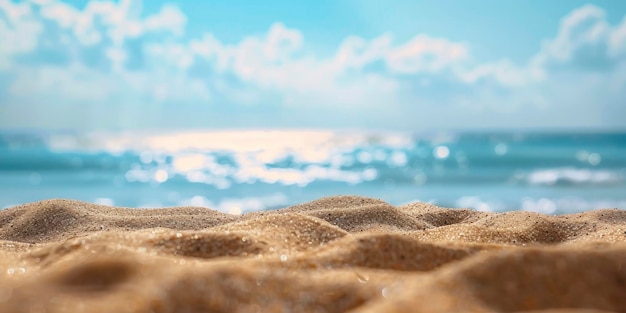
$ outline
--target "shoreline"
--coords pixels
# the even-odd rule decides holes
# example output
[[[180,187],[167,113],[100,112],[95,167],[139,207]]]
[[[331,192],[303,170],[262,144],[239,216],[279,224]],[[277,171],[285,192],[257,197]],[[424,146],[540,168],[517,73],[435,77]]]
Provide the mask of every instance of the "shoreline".
[[[561,312],[573,312],[577,309],[626,313],[626,221],[626,210],[605,209],[556,216],[527,212],[486,213],[465,209],[449,209],[423,203],[393,206],[377,199],[338,195],[273,211],[252,212],[237,216],[199,207],[148,209],[117,208],[71,200],[48,200],[0,210],[0,305],[8,312],[30,312],[42,309],[46,312],[416,312],[448,312],[452,311],[503,312],[557,309]]]

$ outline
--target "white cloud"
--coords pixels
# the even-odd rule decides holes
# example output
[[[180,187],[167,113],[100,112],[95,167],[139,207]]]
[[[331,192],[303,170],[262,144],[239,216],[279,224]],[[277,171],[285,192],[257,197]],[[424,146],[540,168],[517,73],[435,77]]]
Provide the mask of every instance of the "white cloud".
[[[468,55],[465,45],[438,38],[433,38],[423,35],[418,35],[406,43],[398,47],[391,49],[386,56],[386,62],[391,71],[404,74],[413,74],[421,72],[437,72],[443,69],[466,59]]]
[[[383,59],[388,52],[391,46],[392,36],[388,33],[375,38],[368,42],[367,40],[356,36],[350,36],[344,40],[338,49],[334,61],[339,69],[360,69],[369,64]]]
[[[156,67],[154,74],[145,70],[134,73],[125,68],[130,52],[123,46],[126,40],[136,38],[152,32],[177,36],[183,34],[186,18],[180,10],[172,6],[165,6],[160,11],[141,20],[140,13],[141,2],[124,0],[119,2],[101,1],[90,1],[82,11],[62,2],[52,0],[27,2],[16,4],[6,0],[0,3],[0,68],[13,73],[15,78],[8,90],[13,99],[30,98],[34,95],[56,99],[60,102],[88,101],[93,102],[151,100],[193,100],[193,96],[206,101],[210,93],[201,83],[178,73],[165,73]],[[19,64],[12,61],[12,57],[21,54],[38,53],[38,49],[43,41],[69,57],[69,64]],[[81,55],[97,57],[93,54],[101,54],[110,67],[110,73],[100,67],[92,69],[81,60]],[[160,49],[151,49],[147,45],[145,58],[156,57],[161,60],[153,62],[158,68],[165,57],[163,51],[168,46],[158,45]],[[160,88],[155,92],[155,86],[161,86],[177,76],[179,80],[172,82],[170,87]],[[183,68],[192,62],[182,57],[176,65]],[[59,35],[42,37],[44,28]],[[170,49],[168,58],[178,57],[176,49]],[[42,50],[39,54],[45,56],[46,51]],[[57,24],[59,29],[50,28]],[[90,49],[97,46],[96,51]]]
[[[302,34],[298,30],[286,28],[282,23],[274,23],[270,28],[262,49],[265,56],[269,61],[280,61],[290,57],[291,54],[301,48],[303,40]]]
[[[117,3],[109,1],[92,1],[88,3],[83,11],[60,1],[51,0],[46,2],[32,1],[40,6],[40,18],[56,22],[61,28],[72,29],[74,35],[82,45],[92,45],[100,43],[102,39],[106,37],[112,40],[114,44],[119,45],[127,38],[136,38],[148,32],[167,32],[178,36],[182,35],[187,21],[186,16],[174,5],[164,5],[159,12],[140,20],[140,13],[142,4],[141,0],[122,0]]]
[[[149,71],[182,73],[193,68],[201,59],[209,63],[212,70],[224,74],[232,74],[251,88],[281,93],[287,103],[311,103],[315,101],[332,104],[359,104],[370,99],[390,98],[392,93],[398,90],[398,82],[388,75],[395,73],[435,72],[464,57],[466,53],[464,46],[441,39],[418,36],[407,43],[396,46],[392,45],[391,34],[386,34],[371,40],[354,37],[347,38],[333,57],[324,60],[306,53],[303,48],[304,39],[301,32],[276,22],[263,37],[252,36],[244,38],[236,45],[225,45],[209,32],[200,39],[152,41],[143,44],[141,58],[149,65],[144,70],[147,77],[153,76]],[[39,27],[45,19],[57,23],[61,29],[70,29],[69,37],[75,44],[63,43],[64,46],[86,47],[96,45],[104,45],[102,54],[107,58],[116,75],[120,75],[129,59],[129,52],[124,50],[124,43],[127,39],[138,38],[149,32],[166,31],[161,36],[182,36],[187,18],[176,6],[166,5],[156,14],[139,20],[137,13],[131,14],[132,8],[141,5],[136,1],[122,1],[118,3],[106,1],[95,1],[88,3],[82,11],[58,1],[34,1],[41,7],[39,17],[29,11],[14,18],[23,20],[25,15],[37,21]],[[386,63],[391,73],[359,73],[365,66],[378,61]],[[37,36],[32,34],[25,37],[31,39],[31,46],[37,43]],[[159,99],[173,93],[159,92]],[[208,81],[207,85],[219,83]],[[225,80],[219,80],[223,86]]]
[[[187,22],[187,18],[183,12],[181,12],[179,8],[173,5],[165,5],[157,14],[149,17],[145,20],[143,26],[146,31],[158,31],[165,30],[177,35],[183,35],[185,26]]]
[[[105,53],[108,59],[111,61],[114,71],[118,72],[123,70],[124,63],[126,62],[127,58],[127,53],[122,49],[113,47],[108,49],[107,49]]]
[[[77,18],[80,13],[77,9],[70,5],[62,2],[49,2],[45,3],[40,3],[41,8],[40,13],[42,17],[47,19],[56,21],[63,28],[71,28],[76,22]]]
[[[503,86],[512,87],[522,87],[534,83],[539,82],[545,79],[546,73],[542,67],[534,66],[520,67],[508,60],[504,59],[499,61],[482,64],[469,69],[460,70],[456,72],[459,78],[466,83],[475,83],[483,80],[487,80],[491,79],[497,82]]]
[[[10,65],[10,58],[18,54],[30,52],[36,49],[38,43],[37,38],[42,30],[42,25],[32,18],[32,11],[30,5],[26,3],[16,3],[6,0],[0,0],[0,10],[6,18],[0,20],[0,70],[7,69]]]
[[[609,55],[614,58],[624,57],[626,54],[626,15],[622,20],[621,24],[617,27],[613,29],[613,30],[609,36]]]
[[[461,62],[467,58],[468,52],[465,44],[452,42],[441,38],[434,38],[424,35],[418,35],[407,42],[394,47],[392,41],[392,36],[389,32],[369,41],[359,37],[353,36],[346,38],[340,46],[334,60],[340,69],[361,69],[366,66],[377,61],[383,61],[391,74],[415,74],[424,72],[431,73],[438,72]]]
[[[270,105],[274,107],[308,112],[350,112],[357,108],[372,120],[385,117],[405,120],[403,124],[412,125],[417,113],[424,123],[446,120],[451,111],[488,115],[491,111],[511,117],[522,110],[557,113],[567,105],[583,105],[589,109],[579,110],[589,116],[599,111],[585,102],[621,99],[626,75],[626,17],[617,27],[609,24],[602,9],[592,6],[581,7],[562,19],[555,37],[545,41],[541,49],[524,64],[518,64],[506,59],[478,64],[473,61],[467,44],[419,34],[404,42],[394,42],[393,33],[388,33],[369,39],[353,36],[346,37],[331,56],[322,57],[307,49],[304,33],[278,22],[270,26],[265,35],[245,37],[235,44],[226,44],[210,32],[196,38],[189,38],[184,34],[188,18],[174,5],[166,5],[153,15],[141,17],[141,0],[91,1],[81,10],[57,0],[33,0],[23,3],[0,0],[0,72],[11,72],[15,78],[7,89],[12,103],[35,102],[40,98],[53,99],[59,104],[88,102],[109,105],[115,103],[134,108],[148,108],[153,105],[212,109],[218,107],[243,105],[247,107]],[[48,53],[48,48],[67,57],[64,63],[15,61],[16,56]],[[577,73],[561,74],[563,68],[583,69]],[[585,114],[569,119],[580,124]],[[140,109],[127,109],[123,112],[140,112]]]
[[[614,61],[624,61],[619,54],[626,42],[623,38],[626,31],[625,21],[619,26],[614,28],[607,22],[604,10],[592,5],[587,5],[573,11],[562,19],[556,37],[545,41],[541,50],[531,61],[536,65],[545,67],[566,65],[574,67],[581,67],[591,69],[606,66]]]
[[[174,43],[167,44],[155,43],[149,43],[144,48],[148,60],[154,60],[153,65],[165,69],[168,65],[178,70],[186,70],[193,64],[194,52],[185,45]]]
[[[579,47],[584,45],[597,43],[603,41],[606,33],[609,29],[608,25],[605,19],[605,14],[603,10],[593,5],[586,5],[574,11],[566,17],[562,19],[557,37],[546,45],[544,52],[554,59],[562,62],[571,60],[574,50]]]
[[[613,27],[607,22],[604,10],[592,5],[587,5],[573,11],[562,19],[559,28],[555,37],[544,41],[541,50],[531,57],[527,64],[517,65],[506,59],[477,65],[457,72],[461,79],[469,83],[474,83],[484,80],[493,80],[504,86],[521,87],[544,82],[555,74],[555,67],[568,70],[574,69],[593,70],[605,70],[603,77],[607,78],[611,76],[609,72],[617,67],[615,63],[626,62],[626,26],[626,16],[620,25]],[[583,71],[580,75],[585,76],[590,74]]]
[[[303,51],[303,36],[299,31],[285,27],[283,24],[277,23],[271,26],[267,34],[263,37],[249,36],[234,45],[225,45],[212,35],[207,33],[201,40],[193,40],[174,58],[178,60],[185,59],[179,55],[184,51],[191,52],[193,56],[210,61],[217,72],[233,74],[250,88],[259,88],[268,92],[281,92],[286,105],[306,105],[329,106],[340,104],[348,105],[355,104],[365,105],[377,90],[386,95],[395,88],[395,82],[379,74],[355,75],[348,73],[350,69],[363,67],[370,62],[382,59],[383,55],[368,50],[359,55],[356,51],[351,51],[351,42],[360,41],[375,51],[388,40],[384,37],[374,39],[370,45],[363,39],[346,40],[334,57],[327,59],[320,59]],[[231,89],[225,87],[222,80],[219,89],[226,90]],[[248,96],[246,103],[255,102]],[[253,93],[259,96],[263,93]]]
[[[209,33],[205,33],[201,39],[192,39],[189,44],[189,51],[193,54],[199,57],[214,62],[215,70],[219,72],[223,72],[227,70],[230,60],[230,53],[219,40]]]

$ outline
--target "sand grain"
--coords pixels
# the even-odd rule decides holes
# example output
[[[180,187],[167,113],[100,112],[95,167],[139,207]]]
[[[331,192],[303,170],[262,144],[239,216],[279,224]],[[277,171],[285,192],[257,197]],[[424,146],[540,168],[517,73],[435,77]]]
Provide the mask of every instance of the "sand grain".
[[[186,207],[159,209],[116,208],[70,200],[49,200],[0,210],[0,312],[369,312],[626,312],[626,211],[607,209],[569,215],[549,216],[527,212],[487,213],[464,209],[448,209],[422,203],[395,207],[376,199],[345,196],[327,198],[279,210],[234,216],[206,208]]]

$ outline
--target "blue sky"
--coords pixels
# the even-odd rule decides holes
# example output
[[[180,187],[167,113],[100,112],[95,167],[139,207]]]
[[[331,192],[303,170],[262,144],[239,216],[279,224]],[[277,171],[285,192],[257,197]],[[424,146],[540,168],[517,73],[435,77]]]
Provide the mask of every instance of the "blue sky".
[[[411,1],[407,0],[285,1],[112,1],[0,0],[0,128],[72,129],[289,128],[363,128],[417,130],[450,129],[626,129],[626,1]]]

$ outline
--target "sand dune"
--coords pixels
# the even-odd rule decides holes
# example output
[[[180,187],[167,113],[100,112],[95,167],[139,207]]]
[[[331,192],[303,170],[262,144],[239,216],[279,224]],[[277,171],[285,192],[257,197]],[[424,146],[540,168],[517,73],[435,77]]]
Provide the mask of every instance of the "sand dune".
[[[228,215],[207,208],[187,207],[160,209],[116,208],[69,200],[51,200],[27,204],[0,211],[0,312],[410,312],[626,312],[626,211],[607,209],[569,215],[549,216],[527,212],[487,213],[464,209],[448,209],[422,203],[395,207],[376,199],[344,196],[327,198],[275,211],[249,213],[241,216]]]

